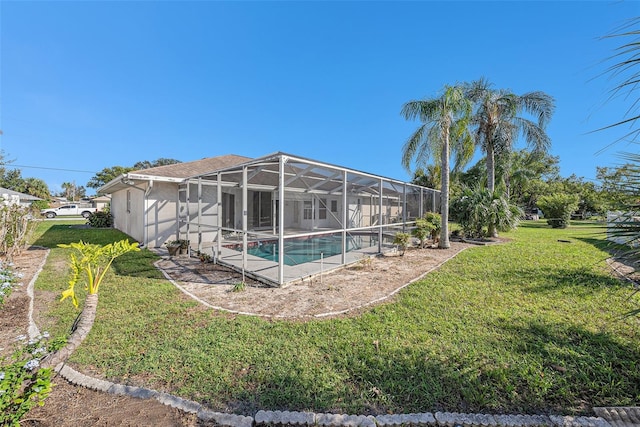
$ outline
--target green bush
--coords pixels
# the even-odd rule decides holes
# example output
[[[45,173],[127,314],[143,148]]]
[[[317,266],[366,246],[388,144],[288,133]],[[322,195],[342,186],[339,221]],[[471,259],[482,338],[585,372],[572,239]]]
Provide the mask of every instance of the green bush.
[[[540,197],[537,202],[538,207],[543,211],[548,224],[552,226],[552,228],[565,228],[568,226],[571,215],[574,212],[578,209],[579,199],[577,195],[561,193],[558,193],[553,195]]]
[[[410,239],[410,235],[407,233],[401,232],[397,232],[394,237],[393,244],[398,246],[399,252],[400,250],[401,255],[404,255],[404,253],[409,244]]]
[[[90,226],[94,228],[111,228],[113,225],[113,216],[108,212],[102,211],[98,211],[90,214],[87,219]]]
[[[430,212],[424,215],[423,217],[416,220],[416,228],[412,231],[412,235],[417,238],[420,242],[420,247],[423,248],[427,239],[430,237],[435,242],[438,234],[441,228],[441,217],[439,214]]]
[[[488,189],[479,187],[471,188],[463,188],[461,195],[452,201],[451,206],[451,213],[452,219],[460,224],[462,228],[464,236],[474,238],[481,238],[486,236],[489,225],[493,225],[498,231],[508,231],[516,228],[523,213],[521,209],[514,205],[510,204],[507,198],[498,191],[491,193]]]
[[[418,218],[416,221],[416,227],[412,230],[411,235],[417,238],[420,242],[420,248],[424,248],[425,243],[431,234],[432,225],[422,218]]]
[[[4,255],[8,260],[12,260],[13,256],[20,252],[24,246],[31,232],[35,229],[36,221],[34,221],[33,216],[29,208],[14,204],[0,204],[0,255]]]
[[[3,304],[5,299],[8,298],[12,291],[14,286],[23,275],[20,273],[15,273],[10,263],[7,263],[0,261],[0,308]]]
[[[47,346],[47,341],[50,336],[46,333],[26,342],[27,337],[23,335],[16,339],[18,346],[10,357],[0,358],[0,426],[19,426],[21,418],[32,408],[37,405],[42,406],[50,393],[52,388],[51,380],[52,372],[50,368],[40,368],[40,361],[51,352],[56,350],[64,344],[63,340],[54,340]]]
[[[35,212],[39,214],[41,209],[46,209],[50,207],[50,203],[48,201],[44,200],[35,200],[37,201],[33,201],[31,205],[31,209]]]

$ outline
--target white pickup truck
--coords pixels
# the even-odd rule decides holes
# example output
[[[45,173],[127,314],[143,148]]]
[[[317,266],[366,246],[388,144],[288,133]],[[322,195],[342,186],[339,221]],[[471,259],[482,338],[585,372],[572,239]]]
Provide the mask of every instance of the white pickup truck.
[[[96,212],[97,210],[96,208],[88,207],[82,207],[76,204],[67,204],[56,208],[42,209],[41,214],[47,218],[54,218],[57,216],[81,216],[85,218],[88,218],[90,214]]]

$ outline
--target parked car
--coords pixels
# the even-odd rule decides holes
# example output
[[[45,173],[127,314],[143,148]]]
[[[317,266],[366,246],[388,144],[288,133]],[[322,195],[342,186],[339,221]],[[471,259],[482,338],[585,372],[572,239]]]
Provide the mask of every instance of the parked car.
[[[76,204],[67,204],[56,208],[42,209],[41,214],[47,218],[54,218],[57,216],[77,216],[79,215],[87,219],[90,215],[98,210],[96,208],[88,207],[82,207]]]

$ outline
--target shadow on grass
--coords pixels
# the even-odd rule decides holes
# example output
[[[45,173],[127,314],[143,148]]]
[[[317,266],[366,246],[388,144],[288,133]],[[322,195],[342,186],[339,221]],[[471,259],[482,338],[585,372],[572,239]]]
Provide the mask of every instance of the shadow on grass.
[[[49,248],[57,248],[59,244],[68,244],[80,241],[93,244],[104,245],[122,240],[136,241],[126,234],[118,230],[110,228],[89,228],[83,225],[55,224],[48,227],[32,244]],[[115,259],[112,265],[117,275],[146,278],[154,278],[161,279],[164,277],[161,272],[156,269],[153,264],[159,257],[147,249],[144,249],[138,252],[133,252],[125,254],[120,257]]]
[[[546,377],[551,380],[539,392],[543,392],[540,397],[556,411],[570,408],[576,411],[587,410],[594,406],[622,406],[635,404],[640,393],[640,372],[637,361],[640,360],[640,350],[622,339],[605,332],[597,332],[567,323],[558,323],[538,321],[524,322],[505,321],[502,326],[505,336],[509,336],[513,351],[520,354],[522,358],[539,361],[542,369],[540,381]],[[529,388],[539,381],[535,377],[522,378]]]
[[[49,227],[31,244],[51,248],[55,248],[60,244],[68,244],[81,241],[94,244],[105,245],[119,240],[126,239],[132,242],[136,240],[118,230],[114,229],[94,228],[88,228],[82,225],[72,224],[56,224]]]
[[[432,411],[510,413],[590,414],[592,406],[632,405],[640,394],[640,371],[636,368],[640,355],[637,346],[628,345],[605,333],[596,333],[570,324],[537,322],[530,323],[506,321],[497,327],[504,333],[493,342],[486,342],[476,349],[462,347],[434,353],[420,345],[377,352],[369,343],[340,343],[341,348],[326,353],[328,368],[322,372],[310,372],[301,360],[298,365],[276,360],[266,362],[271,366],[236,379],[243,384],[229,384],[222,397],[210,396],[212,406],[226,405],[237,413],[251,414],[260,409],[370,414],[403,413]]]
[[[619,280],[614,277],[595,272],[588,267],[579,267],[575,268],[564,268],[542,271],[538,269],[524,270],[518,271],[518,278],[523,280],[526,283],[540,283],[542,284],[526,285],[522,288],[526,291],[534,293],[553,293],[565,290],[570,290],[573,295],[583,297],[599,291],[604,287],[611,288],[625,288],[629,287],[628,283]]]
[[[146,249],[143,249],[139,252],[131,252],[123,255],[115,259],[112,265],[117,275],[134,277],[160,279],[164,279],[164,275],[152,264],[159,259],[158,255]]]

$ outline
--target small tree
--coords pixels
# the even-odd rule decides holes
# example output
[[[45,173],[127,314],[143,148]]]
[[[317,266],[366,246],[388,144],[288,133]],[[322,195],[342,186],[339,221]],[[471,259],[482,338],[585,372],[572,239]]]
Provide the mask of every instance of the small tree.
[[[69,282],[69,288],[62,293],[61,301],[69,297],[75,307],[80,306],[75,290],[75,285],[83,279],[87,293],[85,304],[73,331],[67,343],[63,348],[44,359],[42,363],[43,367],[55,367],[66,360],[84,340],[90,331],[95,319],[98,300],[98,291],[114,259],[128,252],[140,250],[137,242],[131,243],[126,239],[103,246],[82,242],[58,245],[59,247],[75,249],[71,256],[70,264],[72,276]]]
[[[34,221],[30,209],[19,205],[4,202],[6,203],[0,203],[0,254],[11,260],[13,256],[19,253],[24,246],[29,235],[35,228],[36,221]]]
[[[537,204],[539,208],[543,211],[548,224],[555,228],[565,228],[568,226],[571,214],[577,210],[579,205],[579,199],[577,195],[571,194],[558,193],[553,195],[539,197]]]

